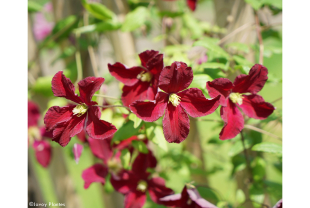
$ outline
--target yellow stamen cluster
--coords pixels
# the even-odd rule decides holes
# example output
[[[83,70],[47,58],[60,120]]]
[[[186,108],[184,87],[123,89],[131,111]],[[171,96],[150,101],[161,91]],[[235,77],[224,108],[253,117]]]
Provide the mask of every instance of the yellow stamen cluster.
[[[231,93],[229,96],[230,100],[234,103],[239,103],[237,104],[242,105],[243,101],[243,99],[242,94],[238,93]]]
[[[86,113],[88,109],[88,106],[84,103],[77,105],[73,110],[73,115],[77,115],[77,117],[79,117]]]
[[[147,188],[147,184],[146,181],[142,180],[138,182],[138,185],[136,189],[140,191],[145,192]]]
[[[173,93],[174,94],[170,94],[169,97],[169,99],[168,104],[170,101],[172,105],[176,107],[180,104],[181,98],[180,100],[180,96],[177,95]]]
[[[118,174],[119,172],[122,168],[122,166],[119,161],[118,161],[114,158],[110,159],[109,159],[107,163],[107,165],[110,171],[114,173],[114,174]]]
[[[137,77],[137,79],[139,79],[143,82],[150,82],[152,79],[152,74],[150,72],[146,72],[144,71],[140,73]]]
[[[28,128],[28,132],[29,144],[32,145],[35,139],[36,140],[41,140],[42,138],[39,128],[36,126],[32,126]]]

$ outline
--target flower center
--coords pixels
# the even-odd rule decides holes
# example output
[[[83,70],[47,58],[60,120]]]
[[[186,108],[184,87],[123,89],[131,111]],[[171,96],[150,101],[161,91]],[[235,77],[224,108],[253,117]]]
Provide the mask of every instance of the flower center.
[[[174,94],[170,94],[169,97],[169,99],[168,104],[170,101],[172,105],[176,107],[177,106],[179,105],[181,100],[180,98],[181,97],[177,95],[173,93]]]
[[[118,162],[115,158],[111,158],[113,159],[110,159],[107,161],[107,165],[110,171],[116,174],[119,173],[119,172],[122,168],[122,166],[119,161]]]
[[[238,93],[231,93],[229,96],[230,100],[234,103],[238,103],[240,106],[243,102],[242,94]]]
[[[144,71],[140,73],[137,77],[137,79],[139,79],[143,82],[150,82],[152,78],[152,74],[150,72],[146,72]]]
[[[34,140],[41,140],[42,138],[41,139],[41,134],[39,128],[36,126],[32,126],[30,127],[29,127],[28,131],[29,143],[32,144],[33,144]]]
[[[140,180],[138,183],[138,185],[136,189],[140,191],[145,192],[145,191],[147,188],[147,182],[143,180]]]
[[[84,103],[77,105],[73,110],[73,115],[77,115],[77,117],[79,117],[86,113],[88,109],[88,106]]]

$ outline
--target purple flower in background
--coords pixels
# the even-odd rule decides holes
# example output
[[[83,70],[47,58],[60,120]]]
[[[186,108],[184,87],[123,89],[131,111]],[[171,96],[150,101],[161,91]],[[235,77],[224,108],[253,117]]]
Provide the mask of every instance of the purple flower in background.
[[[203,63],[207,62],[208,58],[209,57],[205,54],[202,54],[200,58],[197,60],[197,64],[201,65]]]
[[[52,22],[48,22],[44,15],[44,13],[48,13],[52,11],[52,4],[50,3],[46,3],[43,9],[43,13],[41,12],[35,14],[34,20],[34,24],[33,28],[34,34],[36,40],[41,41],[47,36],[50,34],[54,26],[54,23]]]

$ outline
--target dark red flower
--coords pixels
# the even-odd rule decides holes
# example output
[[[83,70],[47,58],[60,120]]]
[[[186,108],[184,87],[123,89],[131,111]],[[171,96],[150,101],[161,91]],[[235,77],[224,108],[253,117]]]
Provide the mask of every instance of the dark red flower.
[[[141,61],[142,67],[138,66],[128,68],[124,65],[118,62],[113,65],[108,64],[109,71],[115,78],[124,84],[122,96],[122,101],[125,106],[128,106],[132,103],[137,100],[153,100],[158,90],[158,81],[160,73],[163,68],[163,55],[157,51],[151,50],[152,51],[147,50],[139,54],[139,55]]]
[[[165,186],[165,180],[159,177],[155,177],[151,178],[149,173],[147,172],[147,168],[155,168],[157,163],[156,159],[153,155],[150,149],[148,154],[140,153],[136,158],[132,166],[132,170],[130,171],[124,170],[116,175],[112,173],[111,182],[115,190],[125,195],[125,208],[142,208],[145,203],[146,199],[147,190],[152,200],[156,203],[161,204],[160,198],[161,198],[167,195],[173,194],[173,191]]]
[[[158,92],[154,101],[145,102],[141,101],[137,101],[130,105],[131,111],[144,121],[152,122],[158,119],[164,114],[163,123],[163,129],[165,138],[169,142],[179,143],[186,139],[189,133],[190,125],[188,114],[193,117],[199,117],[207,115],[214,112],[219,105],[220,96],[210,100],[206,99],[201,90],[196,88],[185,89],[191,84],[193,77],[193,73],[192,69],[182,62],[175,62],[170,66],[168,66],[163,69],[159,79],[159,88],[164,91]]]
[[[95,182],[99,182],[105,185],[105,178],[109,172],[114,174],[118,174],[122,169],[121,160],[120,161],[121,150],[127,148],[131,143],[129,142],[139,139],[135,136],[134,136],[120,142],[118,145],[111,146],[111,142],[112,138],[109,138],[104,140],[100,140],[89,138],[88,141],[90,148],[92,152],[97,158],[102,159],[103,163],[104,164],[98,163],[84,170],[82,174],[82,177],[84,181],[84,188],[87,189],[91,183]],[[115,148],[117,151],[114,155]]]
[[[88,77],[82,80],[78,83],[80,96],[75,94],[75,88],[70,79],[66,78],[62,71],[58,71],[52,79],[52,90],[55,96],[60,97],[64,97],[76,103],[78,105],[71,105],[64,107],[54,106],[49,108],[44,118],[44,122],[46,126],[47,131],[53,130],[53,141],[58,142],[61,146],[65,146],[70,142],[71,138],[81,132],[84,128],[89,136],[95,139],[105,139],[113,135],[117,130],[113,124],[100,120],[101,112],[99,107],[93,105],[97,105],[97,103],[91,100],[94,93],[100,89],[100,87],[104,81],[104,78]]]
[[[197,5],[197,1],[199,0],[186,0],[187,2],[187,6],[193,11],[195,11]],[[176,1],[174,0],[163,0],[166,1]]]
[[[30,143],[35,151],[35,155],[36,159],[39,163],[41,165],[45,168],[49,165],[51,157],[52,151],[51,146],[48,142],[43,139],[46,137],[51,139],[52,135],[45,131],[45,127],[39,129],[38,122],[40,118],[40,114],[38,106],[34,103],[30,101],[28,101],[28,143]]]
[[[244,125],[244,120],[242,115],[237,106],[241,108],[246,115],[252,118],[259,119],[265,119],[276,109],[272,104],[265,102],[263,98],[257,94],[263,87],[265,83],[268,78],[267,75],[268,73],[267,68],[259,64],[255,64],[251,69],[248,75],[243,74],[236,77],[234,84],[229,80],[225,78],[220,78],[216,79],[211,82],[207,82],[206,87],[211,97],[221,96],[220,100],[221,110],[221,116],[225,124],[220,134],[220,139],[223,140],[234,138],[243,129]]]
[[[198,191],[193,187],[189,187],[185,186],[183,189],[181,194],[177,194],[166,196],[160,199],[161,202],[165,205],[169,207],[191,208],[217,208],[217,207],[201,197]]]

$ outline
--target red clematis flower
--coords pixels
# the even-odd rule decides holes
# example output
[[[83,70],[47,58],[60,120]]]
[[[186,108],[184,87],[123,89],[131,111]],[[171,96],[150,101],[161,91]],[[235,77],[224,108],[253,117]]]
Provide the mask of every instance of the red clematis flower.
[[[225,78],[220,78],[216,79],[211,82],[207,82],[206,87],[211,97],[221,96],[220,100],[221,110],[221,117],[225,123],[223,128],[220,134],[220,139],[224,140],[233,138],[240,133],[244,126],[244,120],[242,115],[237,106],[241,108],[246,115],[252,118],[259,119],[265,119],[276,109],[273,105],[264,101],[264,100],[261,96],[256,94],[258,92],[262,89],[265,83],[268,78],[267,75],[268,73],[267,68],[259,64],[255,64],[251,69],[248,75],[243,74],[236,77],[234,84],[229,80]]]
[[[199,117],[207,115],[214,112],[219,105],[220,96],[210,100],[206,99],[201,90],[196,88],[185,89],[191,84],[193,77],[193,73],[192,69],[182,62],[175,62],[170,66],[168,66],[163,69],[159,79],[159,88],[166,92],[158,92],[154,101],[145,102],[141,101],[137,101],[130,105],[131,111],[144,121],[152,122],[160,118],[164,113],[163,124],[163,129],[165,138],[169,142],[179,143],[186,139],[189,133],[190,125],[188,114],[193,117]]]
[[[99,119],[101,115],[100,107],[94,106],[98,103],[91,101],[91,99],[95,92],[99,90],[105,78],[88,77],[82,80],[78,83],[79,87],[80,96],[75,94],[75,88],[70,79],[66,78],[62,71],[58,71],[52,79],[52,90],[55,96],[60,97],[64,97],[78,104],[76,105],[71,105],[64,107],[54,106],[49,108],[44,118],[44,122],[46,126],[46,130],[49,131],[53,130],[53,140],[60,144],[61,146],[65,146],[70,142],[71,138],[81,132],[84,128],[89,136],[95,139],[105,139],[113,135],[117,130],[114,125],[105,121]]]
[[[147,168],[155,168],[157,163],[156,159],[153,155],[150,149],[148,154],[140,153],[136,158],[132,166],[132,170],[130,171],[123,170],[123,171],[116,175],[112,175],[111,179],[111,183],[115,189],[117,191],[125,195],[125,208],[142,208],[145,203],[146,199],[146,192],[147,190],[152,200],[156,203],[161,204],[160,198],[161,198],[167,195],[173,194],[173,191],[165,186],[165,182],[163,178],[157,177],[150,178],[150,173],[147,172]]]
[[[164,205],[168,206],[169,207],[191,208],[217,208],[217,207],[201,197],[198,191],[193,187],[189,187],[185,186],[183,189],[181,194],[177,194],[166,196],[160,199]]]
[[[128,106],[132,103],[137,100],[153,100],[158,90],[158,81],[159,75],[163,67],[163,55],[157,51],[151,50],[151,51],[147,50],[139,54],[140,59],[143,67],[137,66],[129,68],[118,62],[113,65],[108,64],[109,71],[115,78],[124,84],[122,96],[122,101],[125,106]]]
[[[197,0],[186,0],[187,2],[187,6],[193,11],[195,11],[197,4]],[[174,0],[164,0],[167,1],[176,1]]]
[[[41,165],[45,168],[49,165],[52,153],[52,149],[50,143],[44,140],[45,137],[50,138],[52,138],[52,135],[50,133],[46,132],[44,127],[39,129],[38,122],[40,118],[40,114],[38,106],[34,103],[30,101],[28,101],[28,143],[32,144],[32,146],[35,151],[35,155],[36,159],[39,163]]]
[[[122,169],[121,160],[120,161],[121,150],[127,148],[131,144],[130,142],[138,139],[136,135],[120,142],[118,145],[111,147],[111,143],[112,137],[104,140],[98,140],[90,138],[89,137],[88,142],[92,152],[97,158],[102,159],[103,163],[104,164],[98,163],[84,170],[82,174],[82,177],[84,181],[84,188],[87,189],[91,183],[96,182],[100,182],[103,186],[105,183],[105,179],[109,172],[114,174],[118,174]],[[115,149],[118,151],[114,154],[113,149]]]

